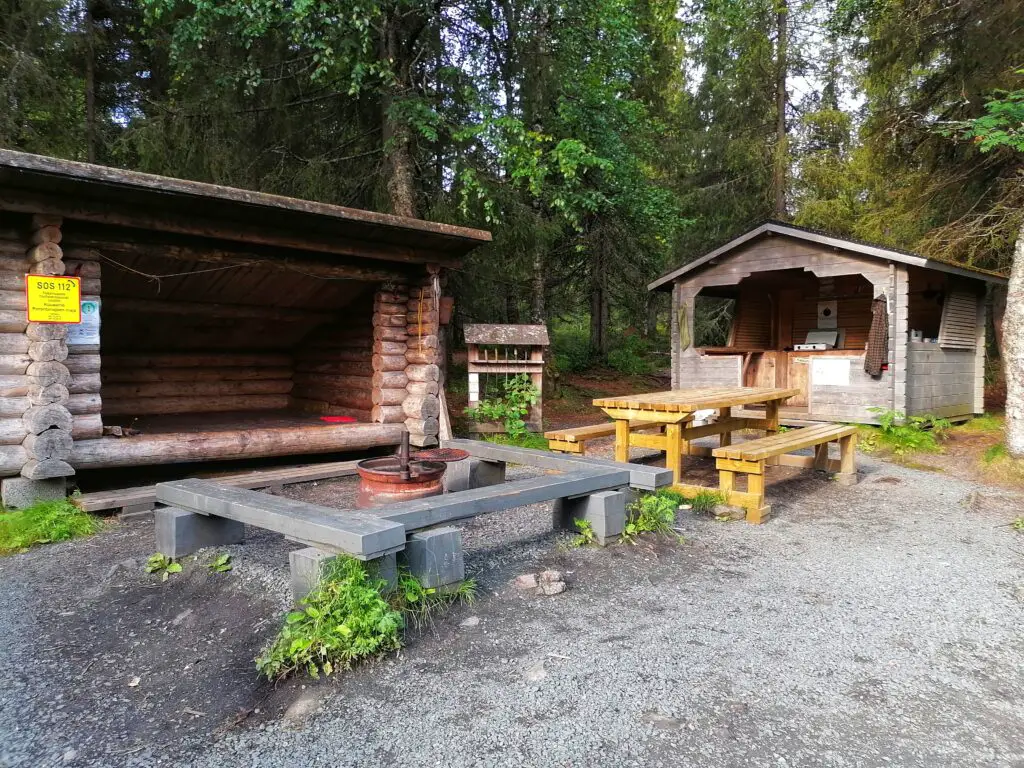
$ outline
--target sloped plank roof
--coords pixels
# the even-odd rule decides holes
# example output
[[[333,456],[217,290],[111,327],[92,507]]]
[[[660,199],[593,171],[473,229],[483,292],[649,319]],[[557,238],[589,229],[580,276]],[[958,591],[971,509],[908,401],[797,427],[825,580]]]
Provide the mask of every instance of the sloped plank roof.
[[[200,182],[179,179],[0,149],[0,210],[58,214],[71,219],[269,245],[279,245],[331,254],[334,243],[362,246],[364,257],[400,261],[455,261],[475,247],[491,240],[490,232]]]
[[[648,290],[668,290],[675,281],[686,275],[697,271],[742,245],[762,236],[781,235],[849,252],[971,278],[1002,284],[1007,283],[1007,278],[997,273],[959,266],[928,258],[906,251],[875,245],[858,240],[833,236],[826,233],[776,221],[768,221],[751,230],[692,262],[667,273],[648,285]]]
[[[546,346],[550,344],[546,325],[492,324],[465,325],[464,331],[466,343],[471,344],[522,345],[529,345]]]

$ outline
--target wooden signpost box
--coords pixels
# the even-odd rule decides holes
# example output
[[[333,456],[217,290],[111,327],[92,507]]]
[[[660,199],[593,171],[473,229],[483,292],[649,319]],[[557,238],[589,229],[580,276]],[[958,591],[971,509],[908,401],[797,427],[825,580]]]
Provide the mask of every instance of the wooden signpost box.
[[[478,324],[465,326],[469,386],[469,408],[476,408],[482,398],[481,375],[500,375],[508,377],[520,374],[527,374],[539,393],[543,392],[544,351],[550,344],[546,327],[542,325],[522,325]],[[531,431],[542,431],[542,399],[538,398],[526,420]]]

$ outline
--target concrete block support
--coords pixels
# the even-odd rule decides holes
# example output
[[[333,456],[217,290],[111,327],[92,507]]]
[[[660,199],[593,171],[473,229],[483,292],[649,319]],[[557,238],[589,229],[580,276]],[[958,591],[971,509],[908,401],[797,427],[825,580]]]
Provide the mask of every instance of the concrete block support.
[[[242,543],[244,539],[244,523],[220,517],[201,515],[174,507],[168,507],[155,511],[155,534],[157,551],[172,559],[176,559],[193,553],[205,547],[221,546]]]
[[[421,531],[413,534],[408,538],[405,550],[399,554],[403,565],[407,567],[412,575],[418,578],[425,587],[436,588],[459,583],[465,579],[465,569],[461,538],[461,531],[453,527],[441,527]]]
[[[445,490],[449,493],[494,485],[505,482],[505,476],[506,466],[505,462],[487,461],[474,458],[468,458],[462,461],[450,463],[444,477]]]
[[[337,555],[312,547],[297,550],[289,552],[290,570],[290,582],[292,598],[297,603],[315,589],[320,579],[323,567],[329,561],[334,559]],[[385,580],[390,589],[397,587],[398,579],[397,557],[394,553],[367,562],[366,566],[371,576]]]
[[[38,501],[48,501],[66,498],[66,479],[62,477],[42,480],[33,480],[17,477],[3,479],[0,483],[0,495],[2,499],[3,506],[8,509],[19,509],[27,507]]]
[[[599,543],[603,546],[610,542],[614,537],[621,535],[624,530],[626,519],[626,491],[604,491],[580,497],[557,500],[554,505],[553,520],[555,528],[575,530],[575,519],[583,519],[590,523]]]

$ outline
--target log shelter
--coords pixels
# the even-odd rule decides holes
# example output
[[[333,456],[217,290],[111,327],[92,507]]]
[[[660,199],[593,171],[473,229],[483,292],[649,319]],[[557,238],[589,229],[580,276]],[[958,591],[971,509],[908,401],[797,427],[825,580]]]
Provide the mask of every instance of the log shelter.
[[[484,231],[10,151],[0,150],[0,476],[42,481],[70,476],[75,470],[364,450],[398,443],[405,429],[416,446],[435,445],[438,432],[438,338],[440,274],[492,236]],[[98,328],[32,323],[26,321],[25,274],[80,276],[85,310],[99,314]]]
[[[781,411],[790,420],[877,423],[881,412],[892,410],[910,415],[930,414],[960,421],[984,410],[986,286],[1007,284],[1003,276],[770,220],[653,282],[648,289],[672,293],[672,388],[755,386],[800,389]],[[724,344],[703,347],[695,337],[695,302],[705,297],[733,301],[731,328]],[[878,369],[873,371],[869,341],[875,344]]]

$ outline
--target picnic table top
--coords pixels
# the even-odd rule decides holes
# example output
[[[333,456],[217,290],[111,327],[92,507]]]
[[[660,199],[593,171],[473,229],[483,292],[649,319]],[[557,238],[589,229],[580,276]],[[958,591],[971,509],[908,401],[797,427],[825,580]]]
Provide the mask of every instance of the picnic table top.
[[[594,399],[593,404],[598,407],[606,409],[625,409],[670,412],[676,413],[754,404],[787,399],[800,393],[800,388],[731,387],[720,387],[716,388],[704,388],[684,389],[632,395],[623,395]]]

